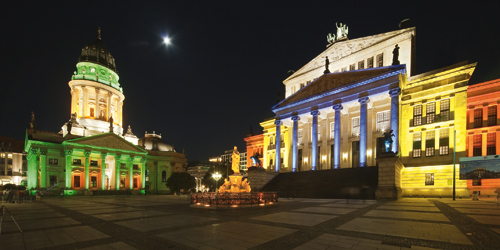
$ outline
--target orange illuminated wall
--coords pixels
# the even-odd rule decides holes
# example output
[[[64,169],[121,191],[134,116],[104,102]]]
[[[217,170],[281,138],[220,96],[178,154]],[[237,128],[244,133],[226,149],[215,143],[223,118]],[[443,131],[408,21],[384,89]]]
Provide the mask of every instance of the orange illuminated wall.
[[[466,153],[466,157],[493,155],[500,155],[500,121],[499,117],[500,111],[500,79],[489,81],[469,86],[467,92],[467,130]],[[467,180],[467,186],[470,191],[481,191],[481,195],[498,195],[493,191],[500,187],[500,179],[482,179],[479,185],[472,180]]]
[[[246,141],[247,151],[247,166],[250,167],[253,165],[253,160],[252,162],[251,157],[257,153],[260,155],[260,159],[262,162],[264,141],[263,139],[264,137],[263,133],[258,135],[255,135],[249,136],[243,139]]]

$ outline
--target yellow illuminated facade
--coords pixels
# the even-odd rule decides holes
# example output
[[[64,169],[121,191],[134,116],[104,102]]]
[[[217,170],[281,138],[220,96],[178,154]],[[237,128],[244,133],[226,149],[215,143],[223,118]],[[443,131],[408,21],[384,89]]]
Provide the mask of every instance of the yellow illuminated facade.
[[[274,118],[271,118],[259,124],[263,127],[264,132],[263,135],[263,160],[262,164],[263,168],[270,171],[274,171],[275,166],[276,152],[276,127]],[[281,124],[280,132],[280,151],[280,155],[282,159],[287,159],[292,157],[290,156],[291,153],[290,149],[291,145],[290,134],[291,132],[290,127],[287,127]],[[282,160],[280,166],[280,171],[288,172],[292,171],[290,165],[287,160]]]
[[[467,102],[467,92],[468,82],[477,64],[470,64],[460,63],[452,66],[411,77],[403,81],[400,112],[401,120],[400,124],[401,128],[400,139],[401,144],[400,159],[404,166],[401,178],[401,185],[403,192],[403,196],[451,196],[453,191],[453,170],[454,134],[456,130],[456,195],[468,197],[467,181],[459,179],[458,159],[465,156],[466,148]]]

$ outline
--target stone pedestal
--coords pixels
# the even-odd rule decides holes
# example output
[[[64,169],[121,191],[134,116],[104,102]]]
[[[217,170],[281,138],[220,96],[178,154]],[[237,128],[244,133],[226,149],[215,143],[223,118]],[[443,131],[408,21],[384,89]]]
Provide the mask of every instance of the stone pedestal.
[[[243,176],[234,174],[229,176],[230,180],[231,187],[230,190],[231,193],[240,193],[240,189],[241,183]]]
[[[261,191],[264,186],[276,176],[280,173],[266,171],[263,168],[259,167],[250,167],[247,172],[248,176],[248,182],[251,183],[252,189],[256,191]]]
[[[396,200],[402,197],[401,180],[401,174],[404,167],[397,156],[393,153],[383,153],[377,158],[378,168],[378,186],[375,192],[376,199],[387,199]]]

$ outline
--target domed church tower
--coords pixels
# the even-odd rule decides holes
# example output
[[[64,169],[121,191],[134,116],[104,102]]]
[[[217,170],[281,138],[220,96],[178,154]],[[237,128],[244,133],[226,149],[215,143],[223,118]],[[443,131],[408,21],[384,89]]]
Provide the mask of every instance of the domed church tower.
[[[71,91],[71,120],[62,127],[63,137],[69,133],[74,135],[87,136],[111,132],[122,136],[123,131],[122,118],[122,108],[125,97],[119,83],[119,77],[116,70],[115,59],[107,49],[101,39],[101,31],[99,27],[98,32],[98,38],[94,41],[84,46],[76,66],[77,68],[69,84]]]

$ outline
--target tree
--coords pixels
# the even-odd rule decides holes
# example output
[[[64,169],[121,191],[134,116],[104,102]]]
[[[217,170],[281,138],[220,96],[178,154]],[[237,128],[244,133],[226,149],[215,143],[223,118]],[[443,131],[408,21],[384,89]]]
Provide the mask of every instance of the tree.
[[[194,177],[189,174],[185,172],[174,172],[168,179],[166,183],[166,185],[170,190],[174,192],[179,192],[182,188],[186,191],[195,187],[196,186],[195,179]]]

